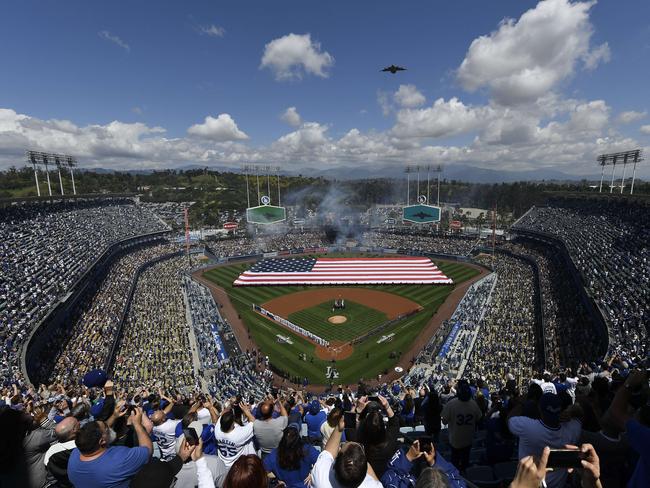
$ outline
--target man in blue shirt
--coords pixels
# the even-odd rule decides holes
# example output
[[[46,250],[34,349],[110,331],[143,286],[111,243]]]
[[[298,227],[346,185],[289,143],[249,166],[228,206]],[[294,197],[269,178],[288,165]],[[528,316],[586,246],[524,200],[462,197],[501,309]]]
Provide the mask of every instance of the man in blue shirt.
[[[311,402],[308,412],[305,416],[305,422],[307,423],[308,431],[308,437],[311,444],[319,444],[322,440],[322,435],[320,429],[322,425],[327,419],[327,414],[322,408],[319,400],[315,399]]]
[[[85,424],[79,431],[75,440],[77,448],[72,451],[68,465],[68,477],[75,487],[82,488],[127,488],[132,477],[149,461],[153,449],[151,439],[142,423],[142,409],[138,408],[131,412],[130,419],[138,440],[138,447],[130,448],[120,446],[110,447],[111,443],[115,440],[115,433],[104,421],[96,421]]]

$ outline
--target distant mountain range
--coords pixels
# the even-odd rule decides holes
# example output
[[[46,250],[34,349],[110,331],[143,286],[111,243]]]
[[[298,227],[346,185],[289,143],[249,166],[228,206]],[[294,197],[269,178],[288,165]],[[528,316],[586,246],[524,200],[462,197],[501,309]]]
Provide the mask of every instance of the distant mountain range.
[[[461,164],[454,164],[444,168],[442,175],[443,179],[464,181],[472,183],[509,183],[519,181],[578,181],[584,179],[594,181],[600,181],[600,175],[596,174],[578,176],[565,173],[557,170],[544,168],[540,169],[519,171],[487,169]],[[309,168],[282,169],[281,174],[293,176],[300,174],[312,177],[322,176],[329,179],[349,180],[375,178],[390,178],[401,179],[406,178],[403,168],[392,165],[374,167],[370,172],[367,167],[354,167],[323,169]],[[241,173],[239,168],[211,165],[207,167],[213,171]],[[196,164],[177,166],[178,170],[202,169],[206,166]],[[133,174],[149,174],[156,170],[128,170],[127,172]],[[99,173],[109,173],[115,171],[103,168],[87,169]],[[435,174],[431,172],[431,178],[435,179]],[[426,177],[426,173],[421,173],[421,177]]]

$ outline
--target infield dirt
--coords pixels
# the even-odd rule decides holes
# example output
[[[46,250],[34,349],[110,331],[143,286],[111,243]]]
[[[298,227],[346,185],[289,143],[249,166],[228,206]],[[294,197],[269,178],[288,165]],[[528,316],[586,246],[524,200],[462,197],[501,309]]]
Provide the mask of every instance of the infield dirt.
[[[390,293],[369,289],[345,288],[335,288],[313,289],[284,295],[269,301],[260,306],[275,314],[286,318],[292,313],[319,305],[326,301],[341,298],[375,309],[386,314],[389,320],[413,311],[423,309],[420,305],[413,301],[403,297]]]

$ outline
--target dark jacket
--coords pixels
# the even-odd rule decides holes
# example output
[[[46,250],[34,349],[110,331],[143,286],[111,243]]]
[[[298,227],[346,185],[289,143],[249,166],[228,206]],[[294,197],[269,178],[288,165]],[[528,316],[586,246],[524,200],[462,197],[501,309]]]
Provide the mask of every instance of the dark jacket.
[[[40,488],[45,484],[47,473],[43,460],[46,452],[52,443],[56,442],[56,437],[53,429],[40,427],[26,434],[23,442],[23,446],[30,480],[29,488]]]
[[[398,449],[390,460],[383,475],[379,478],[384,488],[410,488],[414,487],[417,480],[412,473],[414,465],[406,456],[406,454],[402,449]],[[446,460],[438,453],[436,453],[436,461],[433,467],[438,469],[447,475],[451,488],[467,488],[467,484],[458,471],[455,466]]]
[[[386,428],[386,435],[384,443],[377,445],[364,445],[367,461],[372,467],[378,477],[382,476],[391,457],[398,447],[399,444],[397,438],[400,432],[399,416],[393,415],[388,421]]]

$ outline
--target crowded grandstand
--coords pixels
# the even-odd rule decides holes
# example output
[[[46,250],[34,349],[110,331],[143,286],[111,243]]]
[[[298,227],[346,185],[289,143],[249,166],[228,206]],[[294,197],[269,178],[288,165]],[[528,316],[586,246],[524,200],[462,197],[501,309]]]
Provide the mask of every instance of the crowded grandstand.
[[[2,453],[2,479],[9,486],[173,486],[262,486],[283,484],[287,486],[533,486],[545,477],[546,486],[644,486],[647,448],[643,441],[650,429],[647,366],[650,225],[644,200],[556,199],[528,210],[511,228],[507,241],[366,225],[353,235],[334,235],[327,230],[292,228],[191,244],[171,232],[169,206],[142,205],[136,199],[103,197],[51,202],[22,202],[4,207],[0,216],[1,250],[2,423],[7,433]],[[461,260],[485,271],[465,289],[451,313],[399,375],[381,375],[351,384],[313,385],[299,377],[285,375],[252,340],[232,325],[223,313],[224,299],[199,279],[202,269],[282,252],[303,254],[315,249],[324,252],[388,253]],[[555,462],[552,454],[567,446],[579,446],[580,460],[545,472],[540,466]]]

